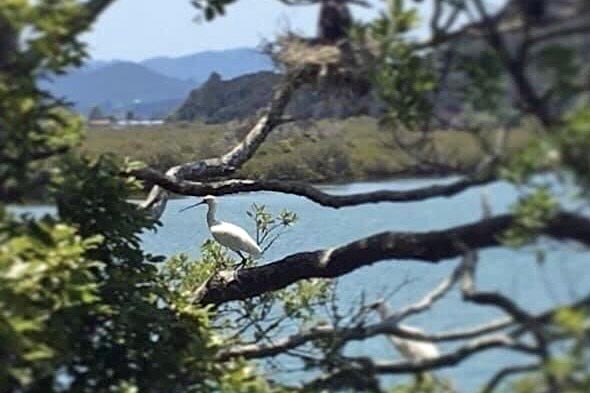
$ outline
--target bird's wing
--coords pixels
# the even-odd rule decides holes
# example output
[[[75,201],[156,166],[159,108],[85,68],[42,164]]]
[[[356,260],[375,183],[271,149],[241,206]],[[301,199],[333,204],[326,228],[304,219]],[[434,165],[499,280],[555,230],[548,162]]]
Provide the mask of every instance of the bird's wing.
[[[391,336],[391,339],[397,349],[409,360],[418,360],[431,359],[439,357],[440,353],[437,346],[433,343],[428,341],[420,341],[409,339],[393,336]],[[411,333],[424,333],[424,330],[411,326],[400,324],[399,327],[404,330]]]
[[[223,245],[235,251],[243,251],[253,256],[257,256],[261,254],[262,251],[258,245],[250,235],[242,228],[233,224],[225,222],[220,222],[220,223],[211,227],[211,233],[216,240]]]

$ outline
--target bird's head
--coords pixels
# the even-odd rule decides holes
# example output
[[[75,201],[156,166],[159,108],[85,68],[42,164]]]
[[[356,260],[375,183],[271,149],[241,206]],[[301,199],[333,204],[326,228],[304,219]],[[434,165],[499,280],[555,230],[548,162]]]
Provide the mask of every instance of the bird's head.
[[[213,195],[208,195],[204,197],[198,203],[191,205],[188,206],[178,211],[182,212],[192,208],[203,204],[207,204],[210,207],[215,205],[216,203],[216,199]]]
[[[376,310],[377,310],[383,307],[384,305],[385,300],[383,299],[378,299],[378,300],[365,306],[367,309]]]
[[[389,308],[385,299],[378,299],[378,300],[372,303],[365,306],[367,310],[372,310],[378,313],[382,318],[386,318],[390,312]]]

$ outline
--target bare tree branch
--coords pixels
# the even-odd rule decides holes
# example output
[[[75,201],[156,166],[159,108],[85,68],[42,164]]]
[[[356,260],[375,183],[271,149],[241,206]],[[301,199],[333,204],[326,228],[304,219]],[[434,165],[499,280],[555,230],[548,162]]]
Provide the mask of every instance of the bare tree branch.
[[[472,187],[486,184],[494,180],[491,176],[476,178],[468,178],[459,180],[449,184],[429,186],[405,191],[382,190],[365,193],[342,195],[333,195],[326,193],[311,185],[305,183],[273,180],[245,180],[235,179],[208,183],[192,182],[173,178],[150,168],[145,168],[130,172],[131,174],[143,180],[151,182],[167,190],[183,195],[203,196],[208,194],[218,196],[246,192],[269,191],[301,196],[326,207],[339,208],[370,203],[389,202],[410,202],[424,200],[435,197],[451,197]]]
[[[529,354],[536,354],[536,349],[526,345],[517,342],[505,335],[499,334],[497,335],[487,336],[473,340],[462,346],[452,352],[444,354],[437,358],[431,359],[426,359],[420,362],[384,362],[376,363],[375,369],[378,373],[383,374],[413,373],[433,370],[456,365],[474,354],[493,348],[502,348],[509,349]]]
[[[511,316],[522,325],[525,331],[530,331],[536,343],[538,355],[541,359],[544,366],[548,366],[551,359],[548,339],[546,330],[543,324],[538,320],[508,297],[496,292],[492,292],[478,291],[475,286],[475,273],[477,262],[477,254],[469,249],[464,256],[462,263],[465,267],[462,287],[463,294],[465,299],[478,304],[498,307]],[[559,384],[557,380],[552,374],[548,373],[545,377],[551,393],[555,393],[559,392]]]
[[[513,350],[526,353],[534,352],[534,349],[522,344],[516,342],[508,336],[502,335],[495,335],[474,340],[460,347],[455,351],[441,355],[440,357],[416,362],[403,361],[397,362],[377,362],[367,358],[346,358],[346,367],[342,370],[329,375],[321,377],[304,386],[308,389],[328,389],[338,384],[343,380],[347,380],[346,375],[353,369],[360,369],[370,375],[387,374],[403,374],[424,372],[457,365],[471,356],[478,353],[494,348],[501,348]]]
[[[583,20],[579,20],[577,24],[571,23],[561,26],[557,27],[554,29],[542,30],[535,33],[532,33],[528,40],[530,46],[538,44],[557,38],[561,38],[574,35],[586,35],[590,33],[590,24],[584,16]]]
[[[477,257],[474,252],[469,251],[464,257],[462,264],[465,268],[461,270],[463,274],[462,290],[464,298],[468,301],[482,305],[489,305],[497,307],[501,309],[517,321],[523,324],[527,324],[533,319],[532,316],[520,307],[513,301],[507,297],[495,292],[485,292],[477,291],[475,285],[475,267]]]
[[[531,30],[529,38],[532,44],[541,43],[555,38],[588,33],[589,25],[587,19],[587,15],[576,15],[566,20],[554,20],[540,27],[536,27]],[[434,48],[465,37],[473,39],[483,39],[486,35],[484,23],[480,20],[473,22],[451,31],[452,23],[446,25],[444,29],[439,29],[438,34],[431,36],[428,40],[416,43],[413,47],[420,49]],[[524,20],[514,21],[506,25],[501,23],[506,16],[507,7],[494,15],[488,15],[490,21],[496,25],[498,33],[504,36],[513,35],[523,31],[525,28]],[[448,19],[451,21],[457,20],[455,15],[454,19]]]
[[[326,324],[321,324],[272,342],[241,345],[221,350],[217,356],[218,360],[223,361],[238,357],[249,359],[272,357],[282,354],[316,340],[338,338],[341,342],[358,341],[381,335],[395,335],[405,339],[409,339],[417,341],[442,342],[460,341],[485,337],[492,337],[492,333],[514,326],[517,322],[511,317],[504,317],[476,326],[463,328],[444,332],[427,334],[412,330],[407,330],[397,325],[395,321],[389,318],[383,321],[373,324],[339,328]],[[571,304],[549,310],[531,317],[539,323],[546,323],[552,320],[556,313],[564,307],[576,309],[590,305],[590,295]],[[527,330],[526,326],[519,326],[508,335],[513,338],[522,336]]]
[[[414,315],[424,311],[432,307],[435,302],[443,297],[453,286],[461,276],[463,268],[460,264],[453,272],[451,276],[440,282],[436,287],[417,302],[396,312],[389,312],[387,319],[388,323],[396,324],[402,320],[412,315]]]
[[[546,104],[538,95],[526,73],[526,67],[522,58],[516,58],[512,56],[506,42],[506,38],[501,32],[497,23],[494,18],[490,17],[482,0],[472,0],[482,21],[482,25],[486,32],[485,37],[489,45],[493,48],[504,65],[518,90],[520,95],[526,106],[526,110],[530,113],[535,115],[545,126],[549,126],[554,123]]]
[[[496,389],[503,381],[504,379],[508,377],[516,374],[520,374],[537,371],[543,366],[539,364],[531,364],[529,365],[513,366],[504,368],[499,371],[486,383],[481,392],[484,393],[493,393]]]

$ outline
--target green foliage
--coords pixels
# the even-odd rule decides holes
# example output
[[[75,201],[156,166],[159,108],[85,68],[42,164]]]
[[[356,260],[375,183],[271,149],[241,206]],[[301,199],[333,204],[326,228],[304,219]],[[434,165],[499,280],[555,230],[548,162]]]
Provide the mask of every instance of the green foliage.
[[[590,148],[590,108],[587,103],[583,102],[564,116],[563,122],[554,128],[551,133],[542,133],[536,138],[530,140],[525,148],[521,149],[511,157],[506,166],[501,169],[500,173],[503,178],[516,184],[529,183],[534,175],[543,170],[550,170],[556,173],[569,174],[568,178],[578,185],[581,195],[587,198],[587,190],[590,183],[590,164],[585,154]]]
[[[535,56],[534,63],[539,71],[547,80],[548,87],[545,93],[545,97],[556,99],[558,105],[562,105],[576,95],[579,91],[576,85],[575,81],[581,67],[576,56],[576,49],[564,45],[554,44],[543,47]]]
[[[565,117],[565,122],[560,128],[559,132],[556,136],[559,152],[559,156],[560,162],[565,170],[570,171],[574,176],[575,181],[579,184],[583,196],[588,197],[588,187],[590,184],[590,163],[587,157],[587,153],[590,148],[590,105],[587,103],[582,103]]]
[[[275,216],[268,212],[266,206],[254,203],[246,214],[255,222],[256,228],[256,241],[263,249],[265,251],[271,247],[278,240],[285,230],[295,224],[298,218],[296,213],[285,210],[283,210]]]
[[[0,387],[4,388],[13,384],[25,387],[31,385],[36,378],[52,375],[52,365],[69,354],[60,326],[67,325],[73,327],[80,324],[79,318],[67,318],[68,311],[75,309],[86,309],[98,301],[99,283],[95,273],[103,269],[103,264],[86,258],[84,254],[94,249],[102,242],[100,236],[82,238],[74,228],[58,222],[49,216],[37,221],[26,217],[20,220],[3,212],[0,224],[0,338]]]
[[[538,233],[554,215],[557,211],[559,206],[557,201],[551,192],[548,189],[540,187],[530,194],[520,199],[512,208],[515,218],[511,228],[504,233],[502,237],[503,242],[508,245],[513,247],[517,247],[525,245],[535,238]]]
[[[161,275],[150,261],[158,259],[142,252],[139,236],[141,231],[154,228],[154,222],[126,199],[138,187],[134,181],[120,176],[121,167],[107,157],[94,160],[72,157],[63,160],[54,178],[54,193],[57,206],[57,217],[40,220],[3,221],[0,286],[2,318],[0,330],[3,337],[0,353],[6,360],[0,368],[2,391],[49,389],[77,391],[128,391],[157,392],[181,389],[191,392],[224,391],[264,392],[269,386],[255,375],[255,369],[243,362],[217,363],[213,357],[220,342],[212,329],[209,311],[192,305],[182,295],[179,275],[191,277],[181,266],[182,257],[170,263],[171,268]],[[211,245],[205,255],[205,267],[210,259],[219,262],[220,251]]]
[[[527,146],[517,152],[519,153],[513,155],[507,165],[500,169],[500,176],[505,179],[513,183],[518,184],[525,183],[541,170],[554,167],[559,163],[560,157],[559,149],[550,139],[538,138],[530,141]]]
[[[389,391],[392,393],[452,393],[456,391],[448,380],[438,378],[428,374],[423,374],[417,377],[417,380],[412,383],[396,386]]]
[[[466,78],[462,89],[466,99],[473,107],[477,112],[488,111],[495,113],[501,108],[503,101],[503,96],[506,87],[504,70],[500,61],[495,53],[489,50],[476,54],[467,54],[461,55],[457,66]]]
[[[564,392],[573,393],[581,393],[590,390],[590,370],[587,365],[590,364],[590,337],[589,333],[590,323],[590,315],[587,308],[578,310],[563,308],[555,315],[554,320],[560,331],[566,336],[573,339],[567,341],[566,347],[562,356],[555,359],[549,364],[547,372],[556,377],[561,383]]]
[[[143,231],[155,229],[157,224],[143,211],[127,200],[139,190],[138,182],[120,175],[132,164],[101,155],[91,159],[74,154],[60,155],[80,142],[82,127],[81,120],[64,109],[62,103],[37,87],[38,79],[64,72],[70,67],[79,65],[85,56],[84,45],[78,40],[102,6],[100,2],[3,0],[0,9],[0,186],[2,203],[17,201],[30,194],[33,186],[40,187],[57,209],[54,215],[38,218],[11,215],[0,203],[0,391],[5,392],[137,392],[185,391],[190,392],[261,392],[270,390],[249,365],[241,361],[219,363],[213,358],[219,343],[212,329],[209,310],[193,306],[179,307],[179,299],[153,263],[162,259],[142,251],[140,236]]]
[[[525,377],[518,380],[512,383],[510,387],[503,390],[506,393],[538,393],[543,385],[541,379],[537,376],[533,377]]]
[[[143,211],[125,200],[141,189],[139,183],[132,178],[125,178],[120,175],[125,169],[110,156],[102,156],[96,159],[79,158],[68,155],[60,164],[54,175],[52,187],[58,213],[63,220],[79,226],[80,233],[85,237],[100,233],[105,239],[105,244],[95,251],[102,260],[109,259],[115,263],[122,259],[128,263],[140,264],[144,261],[139,236],[144,229],[156,229],[156,223]],[[112,223],[118,221],[118,226]]]
[[[563,308],[554,316],[555,323],[559,325],[564,331],[573,336],[579,338],[583,337],[587,329],[586,323],[588,320],[588,315],[585,315],[583,311],[578,311],[567,308]]]
[[[554,333],[566,338],[560,346],[559,353],[551,358],[547,365],[538,372],[526,377],[517,380],[504,390],[507,393],[537,393],[545,390],[545,377],[550,376],[556,380],[560,387],[560,392],[569,393],[587,393],[590,388],[590,370],[588,366],[590,362],[590,342],[589,337],[590,317],[587,308],[581,309],[562,308],[553,316]]]
[[[314,306],[328,301],[333,289],[332,282],[322,279],[311,279],[313,280],[300,281],[293,285],[277,293],[277,298],[281,301],[283,309],[286,315],[292,318],[308,323],[312,321],[315,315]]]
[[[430,58],[416,52],[404,36],[418,21],[416,8],[406,9],[403,0],[394,0],[387,14],[365,29],[380,45],[381,53],[374,75],[374,85],[382,102],[386,105],[387,111],[381,121],[390,126],[402,126],[407,129],[414,130],[424,125],[424,120],[430,118],[432,109],[431,94],[436,88],[434,69]]]
[[[79,141],[81,133],[81,120],[62,108],[61,103],[37,87],[38,79],[56,73],[63,73],[71,65],[79,65],[85,55],[84,47],[75,35],[84,30],[87,17],[86,10],[76,1],[45,1],[31,2],[15,0],[4,0],[0,8],[0,114],[0,157],[3,162],[11,165],[0,165],[0,181],[10,200],[19,200],[33,184],[43,180],[42,171],[44,167],[38,160],[71,147]]]

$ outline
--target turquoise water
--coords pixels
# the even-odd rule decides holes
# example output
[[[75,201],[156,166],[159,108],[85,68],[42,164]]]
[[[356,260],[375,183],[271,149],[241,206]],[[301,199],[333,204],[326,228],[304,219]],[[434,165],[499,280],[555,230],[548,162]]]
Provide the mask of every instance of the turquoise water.
[[[451,198],[437,198],[417,203],[383,203],[338,209],[324,208],[303,198],[274,193],[258,193],[221,197],[219,205],[218,218],[243,226],[252,233],[253,224],[244,213],[253,202],[266,205],[273,212],[288,209],[297,213],[300,219],[265,255],[261,263],[273,261],[292,253],[335,246],[385,230],[404,231],[425,231],[445,228],[478,220],[481,216],[480,197],[482,188],[475,188]],[[533,248],[518,251],[491,249],[481,252],[477,283],[480,289],[497,290],[512,297],[524,308],[535,311],[542,311],[557,304],[568,303],[590,291],[590,265],[587,261],[588,254],[572,243],[566,245],[548,241],[543,245],[547,253],[546,263],[538,265]],[[364,293],[370,300],[389,293],[407,278],[413,281],[390,298],[390,305],[394,308],[402,307],[418,299],[449,274],[456,265],[457,259],[434,265],[414,261],[386,261],[357,270],[339,280],[340,298],[345,309]],[[163,227],[156,233],[144,235],[144,243],[147,250],[154,253],[170,255],[182,252],[198,256],[201,243],[209,237],[205,221],[205,208],[178,213],[179,209],[194,202],[194,198],[172,200],[162,219]],[[432,310],[406,321],[431,333],[482,323],[500,315],[495,309],[470,306],[462,302],[457,292],[452,292],[436,304]],[[531,362],[526,356],[502,350],[493,350],[467,359],[458,368],[441,370],[436,373],[453,378],[464,393],[474,392],[496,371],[504,365]],[[407,189],[427,185],[434,181],[421,179],[397,181],[362,183],[325,187],[326,191],[337,193],[364,192],[379,189]],[[350,345],[348,351],[356,355],[366,355],[385,360],[397,359],[398,355],[384,338],[379,337],[363,342]],[[517,196],[515,190],[508,185],[500,182],[485,187],[495,214],[506,212]],[[456,344],[440,346],[442,350],[452,350]],[[35,212],[47,211],[41,208],[26,209]]]

